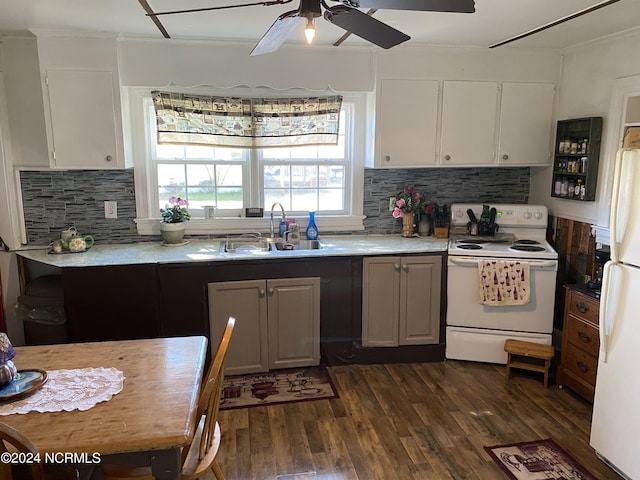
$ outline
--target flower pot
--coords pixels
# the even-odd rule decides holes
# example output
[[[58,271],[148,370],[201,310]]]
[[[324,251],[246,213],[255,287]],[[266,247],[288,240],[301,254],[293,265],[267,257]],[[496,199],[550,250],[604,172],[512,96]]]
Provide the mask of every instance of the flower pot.
[[[415,212],[408,212],[403,214],[402,219],[402,234],[401,232],[402,237],[412,237],[414,233],[415,223]]]
[[[185,222],[173,223],[167,223],[161,222],[160,225],[161,234],[165,244],[177,244],[182,243],[185,232],[186,225]]]

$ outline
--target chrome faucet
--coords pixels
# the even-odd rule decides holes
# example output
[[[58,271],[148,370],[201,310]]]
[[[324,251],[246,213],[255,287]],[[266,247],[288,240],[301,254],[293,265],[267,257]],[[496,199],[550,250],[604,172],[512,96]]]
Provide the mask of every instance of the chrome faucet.
[[[281,211],[281,220],[286,226],[286,219],[285,210],[281,203],[277,202],[276,202],[272,205],[271,209],[270,218],[270,235],[273,240],[275,238],[274,231],[274,210],[276,206],[279,206]],[[279,234],[280,236],[280,231]]]

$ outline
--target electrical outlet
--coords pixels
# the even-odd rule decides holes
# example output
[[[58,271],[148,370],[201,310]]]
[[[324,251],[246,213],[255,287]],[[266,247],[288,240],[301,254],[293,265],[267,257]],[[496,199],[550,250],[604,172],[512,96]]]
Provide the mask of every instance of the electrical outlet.
[[[117,218],[117,201],[104,201],[105,218]]]
[[[395,208],[396,201],[396,197],[390,197],[389,200],[389,211],[393,211]]]

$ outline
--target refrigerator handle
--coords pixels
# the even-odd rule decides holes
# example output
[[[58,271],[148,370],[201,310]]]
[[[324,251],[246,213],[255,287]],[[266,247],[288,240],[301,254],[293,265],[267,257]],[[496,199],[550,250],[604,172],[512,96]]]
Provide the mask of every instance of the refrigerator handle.
[[[613,326],[611,323],[613,318],[613,314],[608,307],[609,303],[614,304],[614,302],[610,302],[610,294],[611,296],[610,285],[611,269],[613,268],[614,262],[610,261],[605,263],[603,271],[603,279],[601,287],[600,310],[599,309],[600,326],[599,330],[600,344],[600,353],[603,362],[607,364],[609,348],[609,339],[611,335]]]
[[[618,252],[617,225],[618,221],[620,196],[622,163],[624,153],[630,149],[619,149],[616,154],[615,167],[615,171],[613,181],[611,204],[610,211],[610,255],[611,261],[615,262],[619,261]]]

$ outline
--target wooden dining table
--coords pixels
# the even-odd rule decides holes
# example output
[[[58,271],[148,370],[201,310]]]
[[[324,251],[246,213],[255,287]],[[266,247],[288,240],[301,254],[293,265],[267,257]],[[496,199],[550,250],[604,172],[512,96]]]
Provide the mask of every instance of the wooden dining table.
[[[122,390],[107,401],[99,403],[85,411],[74,410],[51,413],[34,412],[1,416],[0,421],[9,424],[30,438],[42,455],[79,454],[95,459],[95,452],[102,462],[126,464],[132,466],[151,465],[153,475],[160,480],[178,480],[181,466],[181,448],[191,442],[196,426],[196,408],[206,356],[207,338],[199,336],[186,337],[16,347],[14,362],[18,369],[40,369],[45,371],[94,367],[112,367],[122,371],[125,378]]]

